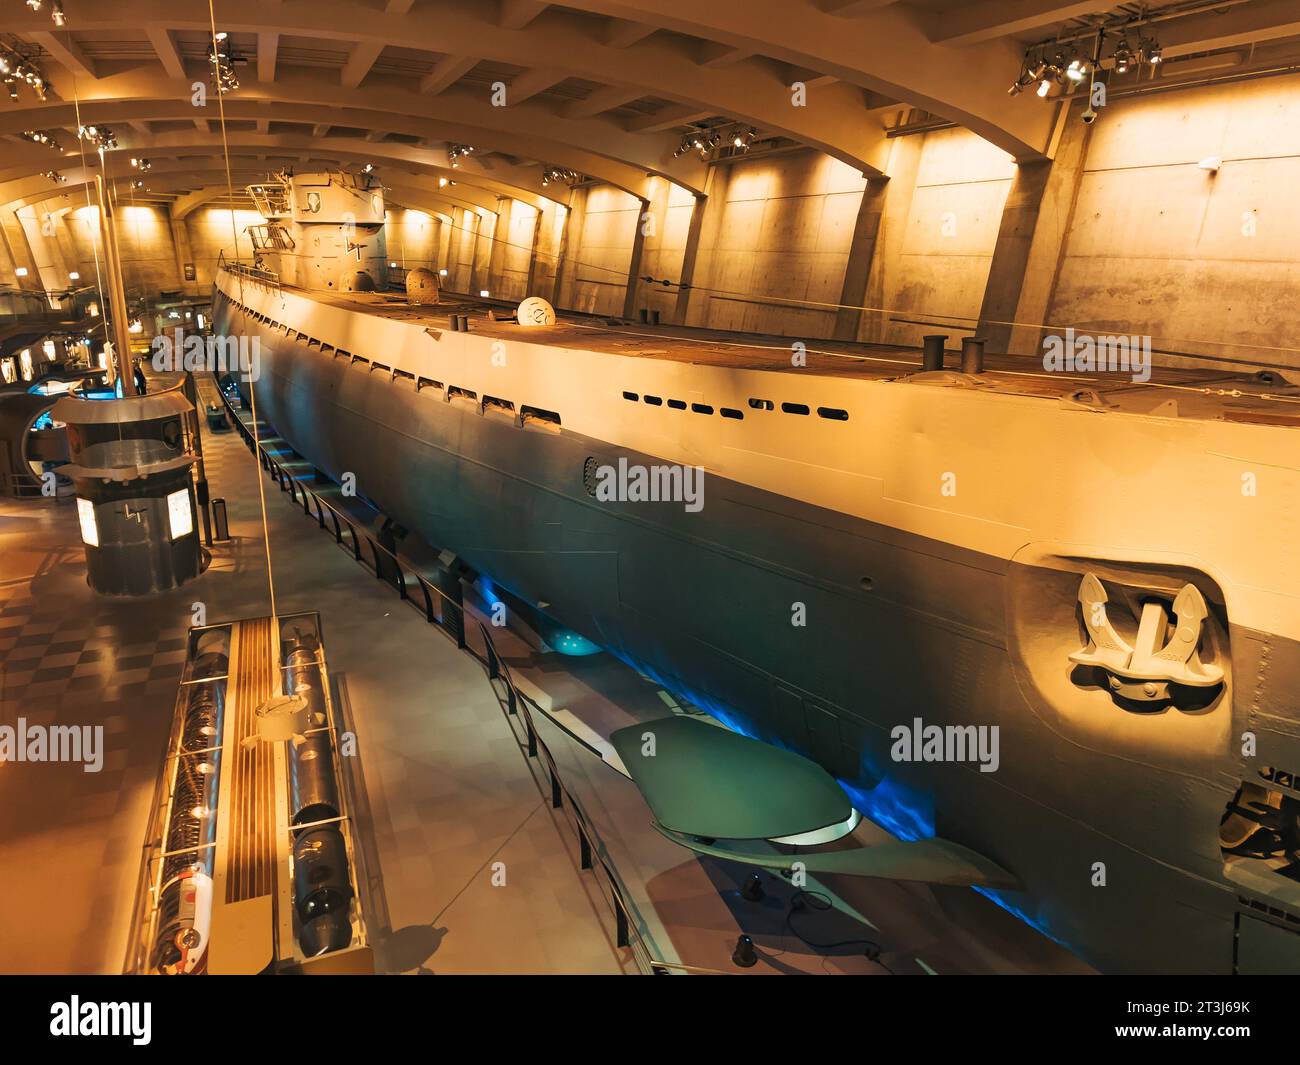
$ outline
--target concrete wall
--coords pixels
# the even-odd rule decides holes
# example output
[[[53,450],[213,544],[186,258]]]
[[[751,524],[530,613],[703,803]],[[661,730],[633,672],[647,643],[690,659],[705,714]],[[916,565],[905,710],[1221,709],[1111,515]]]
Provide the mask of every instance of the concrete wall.
[[[949,129],[894,141],[881,235],[868,284],[868,312],[863,315],[862,339],[917,346],[923,334],[937,332],[965,333],[978,317],[1003,209],[1016,170],[1012,157],[965,130]]]
[[[443,224],[439,218],[422,211],[397,207],[386,211],[386,244],[389,261],[398,263],[400,268],[407,269],[424,268],[436,270],[442,266],[440,251]]]
[[[731,163],[726,182],[710,198],[707,210],[717,214],[711,246],[701,248],[695,282],[705,290],[692,300],[689,325],[824,338],[831,335],[855,220],[865,181],[857,171],[820,153],[806,151]]]
[[[1300,149],[1300,76],[1287,76],[1114,102],[1092,129],[1071,222],[1048,312],[1048,321],[1101,333],[1150,334],[1157,349],[1248,357],[1300,367]],[[1208,157],[1222,158],[1217,174],[1196,165]]]
[[[596,314],[622,314],[628,273],[636,229],[641,217],[641,201],[622,191],[604,185],[583,191],[584,207],[574,215],[577,233],[570,231],[570,246],[564,269],[564,283],[561,306]]]
[[[583,186],[541,211],[520,202],[502,201],[499,213],[457,208],[445,223],[420,211],[389,211],[389,259],[449,270],[444,287],[516,299],[535,291],[563,307],[605,315],[658,309],[665,321],[813,339],[832,336],[852,251],[855,255],[854,305],[865,306],[855,333],[860,340],[916,345],[926,332],[969,333],[978,319],[1027,321],[1004,341],[1018,354],[1037,355],[1041,323],[1099,333],[1145,333],[1170,362],[1181,352],[1300,367],[1300,121],[1300,74],[1117,100],[1089,128],[1070,118],[1039,209],[1024,180],[1013,186],[1033,242],[1026,268],[996,250],[1008,200],[1017,172],[1010,157],[967,131],[952,129],[893,139],[886,183],[864,202],[864,179],[856,170],[809,149],[714,166],[701,211],[692,196],[663,179],[650,182],[648,202],[607,186]],[[119,216],[127,285],[132,291],[182,288],[181,263],[197,263],[196,294],[207,290],[219,252],[233,248],[230,210],[198,209],[179,225],[160,207],[124,207]],[[93,280],[95,235],[75,200],[55,212],[61,221],[51,239],[10,211],[0,218],[0,280],[13,280],[16,265],[28,267],[27,288],[74,269]],[[682,296],[675,284],[692,271],[695,288]],[[234,212],[237,230],[258,219],[252,212]],[[1209,156],[1223,159],[1217,174],[1196,164]],[[638,279],[629,299],[626,278],[635,260]]]

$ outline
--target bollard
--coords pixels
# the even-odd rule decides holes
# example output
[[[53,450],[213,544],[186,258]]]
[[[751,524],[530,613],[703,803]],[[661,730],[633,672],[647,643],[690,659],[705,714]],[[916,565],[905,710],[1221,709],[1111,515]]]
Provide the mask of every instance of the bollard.
[[[962,341],[961,358],[961,372],[968,374],[979,374],[983,372],[984,352],[985,339],[974,337],[964,337]]]
[[[943,369],[945,352],[946,335],[925,335],[923,339],[923,371],[933,371]]]

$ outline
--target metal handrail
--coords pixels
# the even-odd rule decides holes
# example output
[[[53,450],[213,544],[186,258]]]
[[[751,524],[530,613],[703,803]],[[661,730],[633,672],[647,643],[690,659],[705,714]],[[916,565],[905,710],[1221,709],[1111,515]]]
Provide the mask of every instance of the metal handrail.
[[[601,892],[614,913],[617,945],[629,949],[642,972],[661,974],[692,969],[663,959],[649,942],[635,905],[628,903],[628,891],[610,862],[608,850],[578,798],[564,786],[550,750],[540,738],[532,717],[534,709],[591,752],[594,748],[562,726],[516,686],[485,625],[478,623],[485,650],[482,654],[465,640],[463,603],[458,603],[410,566],[410,574],[422,592],[423,606],[409,595],[402,560],[363,531],[359,539],[355,521],[296,479],[254,436],[233,407],[219,383],[217,391],[249,450],[257,452],[260,464],[278,486],[328,533],[325,517],[328,512],[336,543],[343,545],[343,528],[351,534],[351,555],[380,579],[386,579],[380,562],[381,554],[392,562],[394,577],[391,581],[401,597],[415,607],[485,668],[489,682],[502,681],[504,693],[493,687],[506,718],[521,717],[525,727],[524,748],[528,757],[545,761],[550,784],[552,808],[561,809],[567,796],[579,842],[581,868],[603,876],[609,892]],[[438,596],[445,617],[436,617],[430,592]],[[372,561],[368,563],[361,550],[361,537],[370,545]]]
[[[265,283],[279,288],[281,284],[279,274],[274,271],[244,263],[237,259],[227,260],[224,254],[224,249],[220,249],[217,262],[218,271],[224,269],[234,274]]]

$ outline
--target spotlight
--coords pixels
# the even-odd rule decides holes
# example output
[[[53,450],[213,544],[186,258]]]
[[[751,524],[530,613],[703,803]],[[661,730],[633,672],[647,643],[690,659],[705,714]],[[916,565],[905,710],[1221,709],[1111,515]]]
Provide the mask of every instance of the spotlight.
[[[733,963],[738,966],[746,968],[754,966],[758,960],[755,948],[751,936],[741,934],[738,938],[732,956]]]
[[[1075,57],[1069,64],[1065,71],[1066,77],[1071,81],[1077,83],[1082,81],[1087,75],[1087,65],[1085,60]]]
[[[363,166],[362,171],[365,174],[369,174],[373,173],[375,168],[373,163],[368,163]]]
[[[1047,97],[1051,89],[1051,81],[1045,78],[1040,82],[1035,94],[1041,98]]]
[[[93,148],[101,152],[116,149],[118,144],[115,134],[106,126],[79,126],[78,134],[79,138],[90,142]]]
[[[30,130],[25,131],[20,134],[22,138],[35,143],[44,145],[56,151],[61,151],[61,147],[56,137],[51,132],[43,130]]]
[[[66,23],[66,16],[64,12],[61,0],[53,0],[51,11],[52,20],[57,27],[64,27]]]
[[[762,900],[765,896],[761,878],[759,874],[755,873],[750,876],[745,882],[741,889],[741,893],[742,897],[751,902],[757,902]]]
[[[1126,38],[1117,47],[1113,55],[1114,69],[1117,74],[1127,73],[1134,61],[1135,57]]]

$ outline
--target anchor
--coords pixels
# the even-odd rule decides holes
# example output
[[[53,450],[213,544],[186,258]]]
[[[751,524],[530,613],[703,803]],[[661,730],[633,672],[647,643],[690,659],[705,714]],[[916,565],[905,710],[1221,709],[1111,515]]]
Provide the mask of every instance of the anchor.
[[[1110,690],[1122,698],[1149,703],[1168,700],[1170,683],[1206,689],[1223,681],[1223,669],[1200,662],[1198,648],[1208,611],[1203,595],[1192,583],[1185,584],[1173,601],[1172,612],[1176,620],[1173,634],[1164,645],[1160,645],[1169,620],[1166,604],[1154,599],[1143,603],[1135,645],[1130,645],[1111,624],[1106,609],[1108,597],[1101,580],[1091,571],[1082,577],[1078,597],[1090,641],[1088,647],[1069,654],[1069,661],[1081,665],[1098,667],[1108,673]]]

